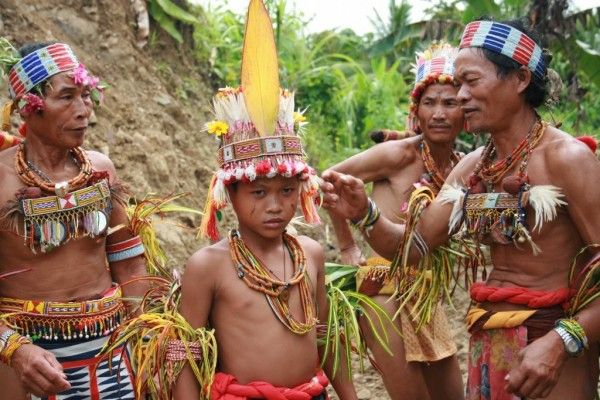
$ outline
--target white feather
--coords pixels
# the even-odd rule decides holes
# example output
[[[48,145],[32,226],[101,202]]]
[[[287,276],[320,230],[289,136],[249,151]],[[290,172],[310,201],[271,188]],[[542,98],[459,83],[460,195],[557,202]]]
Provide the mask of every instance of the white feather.
[[[551,185],[538,185],[536,186],[532,186],[529,190],[529,201],[535,213],[535,223],[533,229],[539,233],[544,223],[551,221],[557,216],[557,208],[568,203],[560,198],[564,196],[558,187]]]
[[[462,205],[465,192],[463,187],[455,183],[451,184],[445,183],[437,196],[443,204],[453,204],[452,211],[449,220],[449,234],[456,232],[463,218],[463,212]]]

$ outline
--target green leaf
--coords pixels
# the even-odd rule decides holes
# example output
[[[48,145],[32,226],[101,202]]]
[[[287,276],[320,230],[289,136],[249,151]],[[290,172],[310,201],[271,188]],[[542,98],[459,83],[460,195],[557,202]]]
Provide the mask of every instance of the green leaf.
[[[183,38],[181,34],[178,30],[173,19],[166,14],[163,10],[158,4],[153,1],[150,4],[150,14],[154,20],[158,23],[161,28],[163,29],[179,43],[183,43]]]
[[[181,8],[170,0],[154,0],[161,8],[165,13],[174,18],[180,21],[190,24],[196,24],[200,22],[197,18],[185,10]]]

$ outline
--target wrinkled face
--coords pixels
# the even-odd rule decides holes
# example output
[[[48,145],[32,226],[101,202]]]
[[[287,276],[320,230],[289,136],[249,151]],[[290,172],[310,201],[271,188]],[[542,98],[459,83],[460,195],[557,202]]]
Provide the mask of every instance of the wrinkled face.
[[[465,116],[465,125],[468,132],[492,132],[503,128],[522,105],[520,94],[522,90],[517,74],[512,73],[505,77],[499,77],[495,65],[485,57],[481,50],[474,48],[465,48],[460,50],[455,61],[455,79],[459,87],[457,98]]]
[[[428,86],[423,93],[420,99],[417,111],[417,116],[419,127],[422,133],[430,142],[437,143],[442,143],[453,142],[463,127],[463,113],[456,98],[457,88],[450,84],[444,84],[436,83]]]
[[[282,234],[289,222],[295,216],[299,200],[300,183],[297,177],[287,178],[278,175],[272,178],[258,178],[250,183],[238,182],[235,187],[229,188],[229,194],[232,205],[236,213],[240,227],[248,229],[265,238],[275,238]]]
[[[44,110],[40,112],[22,114],[28,128],[28,134],[36,135],[49,145],[69,149],[82,145],[93,107],[90,88],[86,86],[75,85],[68,71],[52,76],[46,86],[46,92],[44,98]]]

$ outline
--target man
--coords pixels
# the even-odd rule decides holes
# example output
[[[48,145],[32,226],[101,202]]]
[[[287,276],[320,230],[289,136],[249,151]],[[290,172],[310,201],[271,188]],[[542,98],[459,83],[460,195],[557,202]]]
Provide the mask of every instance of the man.
[[[402,140],[390,140],[386,134],[390,131],[382,131],[387,140],[334,166],[332,170],[354,176],[366,183],[373,182],[372,196],[388,219],[397,223],[404,221],[406,207],[412,193],[417,186],[428,185],[436,194],[441,188],[444,180],[460,157],[453,151],[454,140],[463,127],[463,114],[456,99],[457,90],[453,84],[453,65],[457,50],[446,44],[435,44],[417,57],[415,86],[411,94],[411,110],[409,118],[409,132],[416,131],[421,135]],[[368,346],[373,354],[391,399],[420,399],[429,397],[433,399],[463,399],[464,393],[460,370],[456,356],[456,349],[444,311],[433,302],[432,316],[426,325],[420,326],[416,313],[410,312],[419,308],[414,297],[401,310],[395,322],[402,334],[402,338],[392,329],[387,329],[391,354],[384,350],[366,324],[361,328]],[[368,266],[361,266],[357,274],[357,285],[359,291],[370,296],[393,318],[402,302],[397,298],[390,301],[390,297],[397,290],[393,280],[389,276],[389,261],[376,256],[368,259]],[[365,262],[353,238],[346,221],[332,214],[332,221],[341,251],[342,264],[357,265]]]
[[[326,204],[340,215],[360,222],[363,228],[369,228],[368,241],[378,253],[390,259],[398,250],[413,262],[447,240],[449,227],[452,233],[460,228],[462,235],[478,242],[489,243],[492,269],[486,282],[472,285],[471,295],[478,306],[469,312],[468,322],[471,333],[467,398],[472,399],[517,399],[522,397],[556,399],[591,399],[595,397],[598,378],[598,355],[597,342],[600,337],[599,305],[593,301],[599,287],[585,281],[583,288],[572,298],[582,278],[577,272],[593,256],[586,250],[576,260],[574,272],[569,270],[574,259],[588,244],[600,243],[600,214],[595,212],[600,194],[600,164],[586,146],[563,132],[540,121],[535,109],[543,103],[546,92],[547,57],[542,51],[537,36],[520,21],[507,22],[475,21],[466,27],[455,64],[455,78],[461,86],[458,95],[469,132],[490,132],[491,139],[485,147],[465,156],[445,181],[452,184],[443,189],[412,229],[383,218],[376,219],[375,204],[368,202],[361,182],[355,178],[330,172],[325,176]],[[593,260],[582,273],[596,269],[598,260]]]
[[[18,110],[26,125],[19,131],[26,133],[26,141],[0,154],[0,179],[3,183],[0,195],[3,228],[0,232],[0,274],[6,279],[0,280],[0,314],[4,322],[0,327],[0,381],[3,398],[19,400],[30,398],[67,399],[78,398],[101,399],[110,398],[133,399],[132,374],[126,349],[121,348],[112,360],[98,361],[95,357],[110,334],[128,314],[120,296],[136,296],[144,293],[144,285],[134,283],[121,288],[117,285],[145,275],[142,241],[122,226],[127,226],[126,205],[119,201],[119,186],[114,166],[106,156],[82,147],[94,101],[100,100],[102,87],[77,59],[68,45],[60,43],[37,43],[10,53],[8,69],[9,89],[13,103],[6,108]]]

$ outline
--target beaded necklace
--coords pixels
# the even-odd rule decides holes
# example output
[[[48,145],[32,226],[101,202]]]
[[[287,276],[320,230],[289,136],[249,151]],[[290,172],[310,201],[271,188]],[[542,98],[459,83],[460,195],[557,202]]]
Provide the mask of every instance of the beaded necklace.
[[[27,161],[25,153],[25,141],[19,145],[15,154],[14,167],[17,174],[22,181],[29,186],[33,187],[37,187],[48,193],[55,193],[60,197],[62,197],[71,190],[75,190],[86,185],[92,174],[92,168],[91,163],[84,150],[80,147],[75,148],[70,151],[75,162],[80,168],[78,175],[66,182],[55,183],[51,181],[47,175],[43,173],[29,161]]]
[[[436,194],[440,191],[445,181],[444,174],[440,170],[431,154],[430,149],[426,141],[423,139],[420,144],[421,156],[426,172],[426,180],[429,182],[432,189]],[[450,157],[450,165],[452,169],[460,160],[460,158],[457,153],[453,151]]]
[[[287,282],[272,277],[265,265],[245,245],[237,230],[232,230],[229,235],[230,253],[239,278],[243,280],[248,287],[264,294],[277,319],[288,329],[295,334],[303,335],[311,331],[317,322],[315,306],[311,296],[306,268],[306,260],[304,252],[297,239],[286,233],[283,234],[284,243],[289,250],[293,263],[293,275]],[[303,313],[304,322],[299,321],[294,318],[289,307],[289,291],[294,285],[298,285]]]
[[[517,174],[517,182],[519,186],[526,182],[526,169],[531,152],[540,141],[548,124],[537,119],[534,123],[528,133],[509,155],[495,163],[492,162],[496,155],[496,149],[491,138],[489,138],[483,151],[481,157],[474,170],[469,181],[470,188],[482,180],[486,183],[489,188],[502,179],[506,173],[514,168],[519,161],[520,165]],[[516,194],[514,190],[506,190],[511,193]]]

